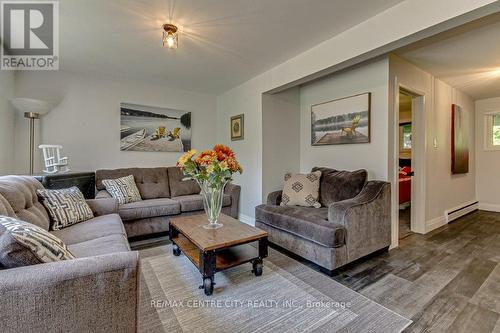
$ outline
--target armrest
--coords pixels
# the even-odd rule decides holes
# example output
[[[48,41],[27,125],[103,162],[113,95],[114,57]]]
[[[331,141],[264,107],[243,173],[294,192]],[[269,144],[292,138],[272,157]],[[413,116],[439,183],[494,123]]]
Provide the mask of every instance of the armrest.
[[[375,181],[369,181],[358,195],[354,198],[333,203],[329,207],[328,217],[330,222],[343,225],[346,230],[346,241],[348,260],[351,261],[366,255],[390,245],[391,237],[391,186],[389,182]]]
[[[138,252],[122,252],[100,256],[76,259],[3,270],[0,274],[0,310],[2,316],[2,332],[103,332],[107,331],[136,332],[137,316],[139,265]]]
[[[87,204],[89,205],[95,216],[99,216],[118,213],[118,209],[119,205],[117,200],[113,198],[106,198],[102,199],[94,199],[86,200]]]
[[[268,194],[267,200],[267,204],[270,205],[280,205],[282,198],[282,190],[278,191],[275,191]]]
[[[230,215],[234,218],[238,218],[239,212],[239,199],[241,190],[241,186],[232,183],[228,183],[225,188],[224,193],[230,195],[231,199]]]

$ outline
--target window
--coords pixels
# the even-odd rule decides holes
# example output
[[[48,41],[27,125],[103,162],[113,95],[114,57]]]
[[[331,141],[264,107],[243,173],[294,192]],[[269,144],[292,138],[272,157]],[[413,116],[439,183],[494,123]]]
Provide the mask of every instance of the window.
[[[492,134],[493,146],[500,146],[500,114],[497,114],[492,116],[493,120],[492,121]]]
[[[402,148],[406,150],[411,150],[412,148],[411,140],[412,132],[412,128],[411,124],[405,124],[407,125],[403,125],[402,132],[403,146]]]
[[[486,149],[491,150],[500,150],[500,112],[495,112],[493,113],[486,114],[486,122],[485,120],[486,128]]]

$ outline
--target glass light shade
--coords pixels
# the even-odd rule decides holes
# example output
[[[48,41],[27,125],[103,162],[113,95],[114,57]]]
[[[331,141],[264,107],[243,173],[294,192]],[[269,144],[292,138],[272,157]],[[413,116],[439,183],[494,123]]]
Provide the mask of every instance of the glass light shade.
[[[22,113],[34,113],[40,115],[46,114],[51,111],[54,106],[48,102],[41,100],[34,99],[28,98],[15,98],[10,101],[18,111]]]
[[[178,36],[177,32],[168,31],[164,31],[163,34],[163,46],[168,48],[171,49],[176,49],[178,45]]]

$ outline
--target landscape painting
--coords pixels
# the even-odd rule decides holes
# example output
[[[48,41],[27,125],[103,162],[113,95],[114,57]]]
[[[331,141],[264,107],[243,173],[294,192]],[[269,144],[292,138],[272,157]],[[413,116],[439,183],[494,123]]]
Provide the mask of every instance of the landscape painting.
[[[191,112],[187,112],[173,109],[140,105],[125,103],[120,103],[121,114],[120,145],[122,151],[166,152],[185,152],[191,149]]]
[[[467,124],[464,113],[461,107],[455,104],[452,104],[452,118],[451,120],[452,124],[451,128],[452,132],[451,143],[451,151],[452,159],[451,164],[452,174],[461,174],[468,173],[469,169],[469,144],[468,139]]]
[[[311,106],[311,142],[313,146],[320,145],[332,145],[345,144],[366,143],[370,143],[370,107],[371,93],[365,93],[358,95],[352,96],[323,103]]]

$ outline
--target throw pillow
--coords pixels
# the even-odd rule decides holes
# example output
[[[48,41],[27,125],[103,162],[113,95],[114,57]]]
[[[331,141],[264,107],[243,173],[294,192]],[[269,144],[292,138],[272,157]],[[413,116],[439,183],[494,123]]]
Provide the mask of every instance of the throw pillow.
[[[107,179],[102,181],[103,184],[112,197],[118,200],[119,204],[122,204],[134,202],[142,200],[141,196],[134,179],[134,175],[130,175],[125,177],[114,179]]]
[[[49,190],[45,189],[41,190],[37,190],[38,195],[42,198],[42,203],[48,211],[51,217],[52,223],[52,230],[59,230],[79,222],[85,221],[93,218],[94,214],[89,206],[80,190],[76,187],[72,187],[67,189]]]
[[[9,217],[5,216],[0,216],[0,266],[7,268],[11,268],[50,262],[73,259],[75,258],[60,239],[41,228],[32,224]]]
[[[287,173],[285,176],[285,182],[282,197],[281,206],[286,206],[293,205],[311,207],[320,208],[321,206],[318,200],[319,194],[319,189],[321,174],[320,170],[306,174],[295,174]]]

